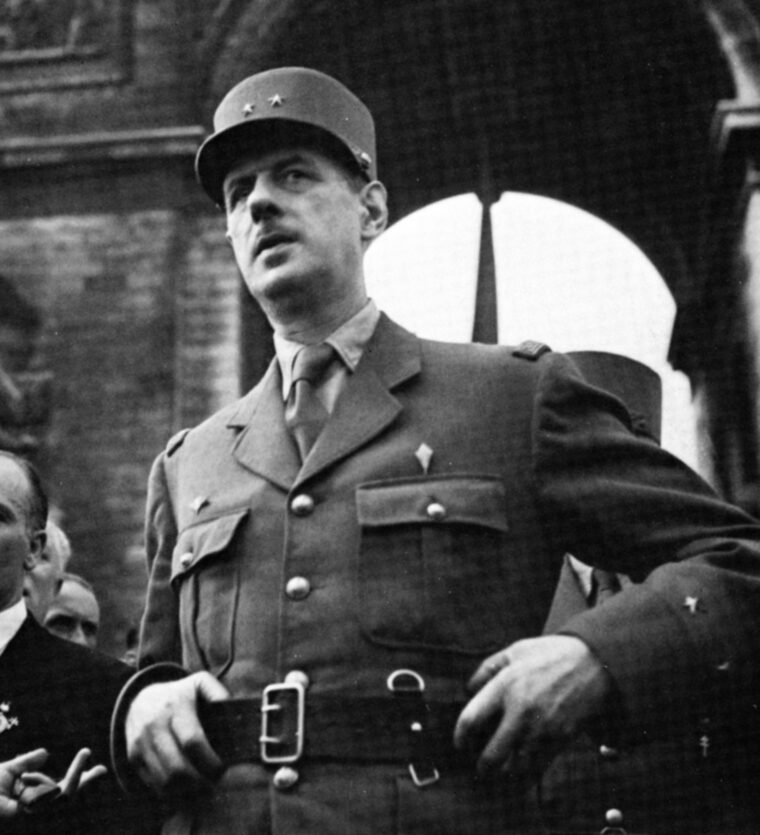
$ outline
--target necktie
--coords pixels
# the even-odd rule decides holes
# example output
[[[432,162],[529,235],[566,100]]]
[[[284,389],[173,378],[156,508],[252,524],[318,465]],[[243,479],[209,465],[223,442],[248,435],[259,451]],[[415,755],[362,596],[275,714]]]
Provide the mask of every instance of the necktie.
[[[285,410],[285,422],[291,432],[298,447],[302,462],[316,440],[328,418],[328,413],[316,393],[317,386],[324,376],[334,357],[334,349],[326,343],[304,346],[296,356],[293,369],[293,379]]]

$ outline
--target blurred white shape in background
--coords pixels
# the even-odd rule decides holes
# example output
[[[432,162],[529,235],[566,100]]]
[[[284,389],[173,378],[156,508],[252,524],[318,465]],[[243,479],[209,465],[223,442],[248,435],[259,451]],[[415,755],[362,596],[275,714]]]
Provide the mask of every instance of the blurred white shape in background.
[[[619,231],[588,212],[548,197],[507,191],[490,209],[493,234],[499,343],[517,344],[525,339],[540,340],[561,351],[604,351],[626,355],[647,365],[660,375],[663,386],[662,445],[698,470],[697,418],[688,377],[672,369],[666,358],[677,307],[662,277],[642,251]],[[463,342],[472,341],[483,205],[473,193],[445,199],[410,214],[388,229],[369,249],[365,263],[369,293],[393,319],[423,337]]]

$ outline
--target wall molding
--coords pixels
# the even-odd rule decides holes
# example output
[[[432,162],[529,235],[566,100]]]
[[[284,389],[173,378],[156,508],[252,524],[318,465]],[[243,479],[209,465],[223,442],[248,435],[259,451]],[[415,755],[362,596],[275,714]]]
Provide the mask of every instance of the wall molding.
[[[41,138],[37,137],[19,137],[0,141],[0,169],[34,168],[96,162],[114,162],[172,157],[194,156],[200,142],[207,134],[203,127],[194,125],[142,130],[92,133]]]
[[[133,3],[129,0],[110,0],[99,7],[77,11],[63,7],[57,0],[40,0],[35,7],[19,4],[17,17],[11,16],[0,29],[0,93],[19,93],[60,88],[123,83],[129,80],[132,71]]]

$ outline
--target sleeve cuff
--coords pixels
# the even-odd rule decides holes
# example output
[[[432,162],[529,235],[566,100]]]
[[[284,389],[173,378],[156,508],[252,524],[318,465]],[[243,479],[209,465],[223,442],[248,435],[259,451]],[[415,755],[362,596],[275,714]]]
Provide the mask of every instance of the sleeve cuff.
[[[146,788],[133,771],[127,758],[125,727],[127,714],[132,702],[138,693],[149,685],[180,680],[190,673],[178,664],[166,662],[152,665],[135,673],[125,684],[117,698],[111,720],[110,741],[111,764],[116,778],[122,790],[129,794],[145,793]]]

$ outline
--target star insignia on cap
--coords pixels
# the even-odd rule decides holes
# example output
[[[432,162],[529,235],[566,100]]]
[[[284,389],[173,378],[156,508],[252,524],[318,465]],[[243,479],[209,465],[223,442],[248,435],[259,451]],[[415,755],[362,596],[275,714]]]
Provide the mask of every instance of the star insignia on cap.
[[[699,606],[699,598],[694,596],[688,595],[685,598],[683,605],[692,615],[697,613]]]
[[[269,103],[271,107],[278,107],[282,106],[285,100],[278,92],[268,98]]]
[[[201,509],[209,504],[209,500],[203,496],[198,496],[190,503],[190,507],[196,514],[200,513]]]
[[[251,116],[256,106],[252,103],[246,103],[243,108],[242,112],[244,116]]]

